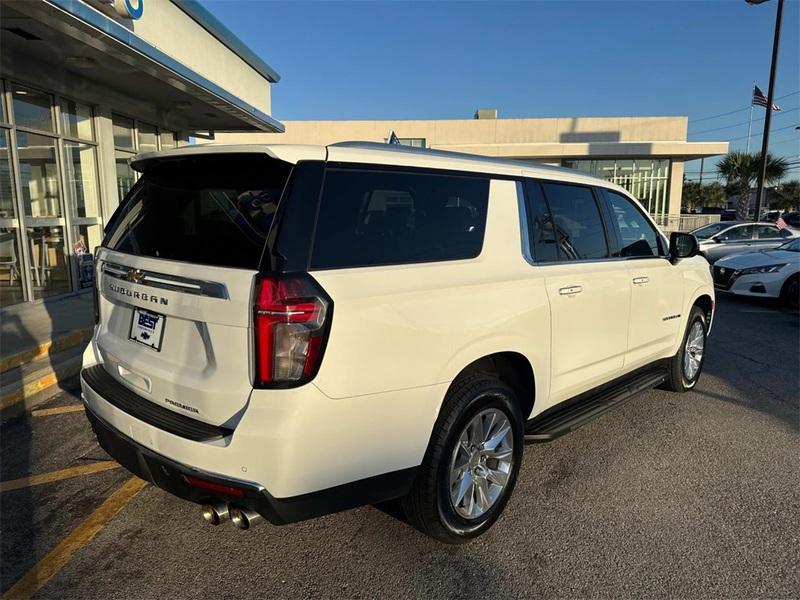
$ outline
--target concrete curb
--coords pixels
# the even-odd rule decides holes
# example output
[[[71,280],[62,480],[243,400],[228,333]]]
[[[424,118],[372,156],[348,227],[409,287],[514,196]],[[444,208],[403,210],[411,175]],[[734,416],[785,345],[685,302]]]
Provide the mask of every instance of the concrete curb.
[[[24,364],[32,361],[66,349],[91,339],[93,332],[93,327],[89,327],[73,331],[42,343],[35,347],[15,353],[9,356],[0,358],[0,374]]]
[[[2,359],[0,363],[0,411],[3,421],[36,406],[77,382],[82,362],[82,352],[79,348],[91,339],[93,328],[86,328],[71,332],[37,346]]]

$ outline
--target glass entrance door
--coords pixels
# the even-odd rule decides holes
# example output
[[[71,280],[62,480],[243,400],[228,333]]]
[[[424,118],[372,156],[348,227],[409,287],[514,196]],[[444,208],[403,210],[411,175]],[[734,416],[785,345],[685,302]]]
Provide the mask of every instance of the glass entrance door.
[[[83,283],[86,262],[91,263],[91,249],[100,243],[102,228],[99,177],[92,107],[14,82],[1,82],[2,111],[0,118],[0,306],[6,307],[28,300],[38,300],[80,289]]]
[[[70,291],[69,268],[67,262],[65,230],[66,225],[59,182],[56,139],[46,136],[18,130],[16,136],[21,197],[24,212],[25,232],[29,260],[33,299],[39,299]]]

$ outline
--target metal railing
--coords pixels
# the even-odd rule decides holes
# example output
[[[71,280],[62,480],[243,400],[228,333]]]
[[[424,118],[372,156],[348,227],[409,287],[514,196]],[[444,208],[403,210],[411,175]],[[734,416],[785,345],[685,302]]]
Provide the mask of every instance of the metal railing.
[[[678,231],[681,232],[688,232],[698,228],[709,224],[719,222],[721,215],[717,214],[689,214],[671,215],[665,214],[663,215],[657,215],[653,217],[659,228],[666,232]]]

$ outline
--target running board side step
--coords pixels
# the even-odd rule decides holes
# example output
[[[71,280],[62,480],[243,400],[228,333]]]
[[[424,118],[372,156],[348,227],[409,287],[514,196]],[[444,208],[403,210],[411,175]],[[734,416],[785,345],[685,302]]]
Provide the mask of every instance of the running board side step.
[[[544,412],[528,422],[525,429],[524,440],[526,444],[548,442],[574,430],[598,416],[619,405],[637,393],[656,387],[666,379],[667,372],[665,363],[659,363],[656,367],[651,366],[634,372],[610,383],[580,395],[575,398]]]

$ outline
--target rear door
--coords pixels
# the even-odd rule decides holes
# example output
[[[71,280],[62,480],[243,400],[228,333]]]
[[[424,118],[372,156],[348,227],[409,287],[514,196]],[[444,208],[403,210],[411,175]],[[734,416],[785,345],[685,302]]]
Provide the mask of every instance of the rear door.
[[[705,252],[710,262],[713,262],[721,257],[736,253],[749,251],[754,243],[755,233],[753,225],[738,225],[726,230],[724,230],[712,238],[718,243],[710,247]]]
[[[776,225],[766,224],[754,225],[755,233],[755,237],[751,250],[758,250],[775,248],[786,241],[791,237],[791,232],[785,229],[779,229]]]
[[[543,274],[551,309],[552,335],[551,360],[551,403],[559,402],[612,379],[620,373],[626,352],[631,293],[629,276],[624,262],[612,258],[598,199],[591,187],[557,182],[540,182],[529,180],[526,184],[530,212],[534,215],[531,236],[532,259]]]
[[[631,284],[631,315],[625,364],[626,370],[646,364],[664,356],[673,347],[680,328],[684,286],[681,271],[668,260],[666,243],[636,203],[622,194],[609,190],[600,190],[607,202],[608,212],[617,241],[616,254],[625,261]]]
[[[140,395],[170,410],[213,424],[232,423],[244,407],[252,387],[250,322],[253,285],[272,219],[292,165],[258,154],[180,156],[144,165],[144,174],[112,219],[97,264],[101,319],[95,341],[107,372]]]

